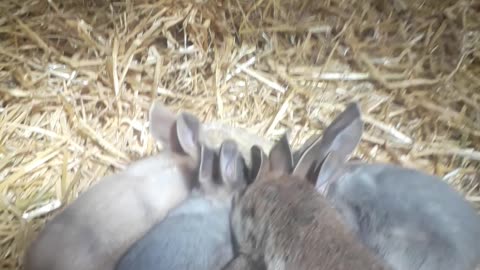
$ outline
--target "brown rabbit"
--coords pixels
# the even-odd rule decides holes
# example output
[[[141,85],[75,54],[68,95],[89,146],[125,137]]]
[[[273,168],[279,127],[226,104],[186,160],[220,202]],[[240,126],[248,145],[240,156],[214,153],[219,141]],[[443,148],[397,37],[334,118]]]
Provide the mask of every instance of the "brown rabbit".
[[[293,157],[285,134],[272,148],[268,157],[264,153],[258,146],[253,146],[251,150],[253,183],[235,195],[233,201],[233,209],[230,217],[232,229],[235,257],[225,266],[224,270],[239,269],[274,269],[278,270],[289,269],[307,270],[314,269],[345,270],[364,269],[389,269],[364,247],[342,222],[340,217],[323,196],[318,193],[311,184],[307,182],[305,175],[293,174]]]

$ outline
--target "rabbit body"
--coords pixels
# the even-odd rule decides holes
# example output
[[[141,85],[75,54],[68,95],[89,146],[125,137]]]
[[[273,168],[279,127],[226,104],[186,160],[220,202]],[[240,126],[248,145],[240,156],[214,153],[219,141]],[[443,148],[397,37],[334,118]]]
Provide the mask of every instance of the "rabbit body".
[[[49,221],[27,249],[24,259],[24,269],[32,270],[112,270],[120,257],[132,244],[143,236],[152,226],[165,218],[169,212],[185,200],[193,189],[197,189],[198,185],[197,173],[199,164],[198,155],[199,145],[203,143],[210,145],[218,145],[229,137],[241,141],[243,137],[258,137],[240,128],[236,133],[224,132],[228,127],[216,124],[202,125],[196,117],[187,113],[176,115],[159,102],[150,108],[150,133],[167,148],[157,155],[145,158],[129,165],[124,171],[104,177]]]
[[[156,225],[141,239],[133,245],[126,255],[122,257],[115,270],[151,270],[171,269],[194,270],[215,270],[226,264],[234,256],[230,240],[229,219],[229,207],[217,206],[205,198],[192,196],[169,214],[163,221]]]
[[[324,131],[322,136],[310,138],[293,156],[299,173],[317,172],[318,177],[309,177],[309,181],[314,183],[317,190],[331,202],[341,215],[344,222],[357,236],[363,243],[395,270],[473,270],[480,262],[480,217],[469,203],[457,192],[438,177],[416,170],[395,165],[378,163],[364,163],[360,161],[348,161],[348,157],[358,145],[363,132],[363,124],[358,104],[350,103]]]
[[[79,196],[75,202],[66,207],[64,211],[51,220],[33,243],[29,250],[26,261],[25,269],[51,270],[50,269],[112,269],[116,261],[111,258],[118,258],[122,253],[154,224],[166,216],[169,210],[183,201],[188,195],[189,189],[185,181],[171,181],[180,174],[177,166],[173,165],[171,157],[165,153],[133,164],[132,169],[103,179],[91,189]],[[157,179],[156,174],[163,177]]]
[[[329,187],[327,193],[327,197],[335,206],[364,243],[378,254],[396,270],[473,270],[480,262],[480,218],[470,204],[447,184],[437,177],[415,170],[388,164],[366,164],[358,162],[352,162],[344,165]]]
[[[236,190],[243,188],[246,184],[246,168],[243,157],[234,141],[226,140],[221,144],[218,159],[215,152],[202,144],[201,159],[199,171],[199,188],[191,193],[189,198],[177,208],[172,211],[165,219],[157,224],[141,239],[131,247],[118,263],[116,270],[139,270],[162,269],[193,270],[220,270],[233,256],[229,218],[231,206],[231,198]]]
[[[232,219],[233,230],[238,242],[240,254],[250,254],[254,262],[264,262],[266,269],[297,269],[301,270],[320,269],[385,269],[343,225],[339,216],[326,200],[301,179],[289,177],[283,177],[274,181],[266,181],[262,183],[254,183],[248,188],[240,202],[234,209]],[[258,269],[254,265],[251,269]]]
[[[164,218],[169,211],[186,199],[195,183],[195,178],[198,165],[198,140],[200,129],[200,122],[192,115],[182,114],[178,117],[164,107],[156,105],[150,111],[151,131],[155,138],[167,145],[169,148],[156,155],[135,162],[121,172],[104,177],[65,208],[51,220],[47,224],[28,248],[25,255],[24,264],[26,270],[106,270],[113,269],[118,258],[137,240],[156,223]]]

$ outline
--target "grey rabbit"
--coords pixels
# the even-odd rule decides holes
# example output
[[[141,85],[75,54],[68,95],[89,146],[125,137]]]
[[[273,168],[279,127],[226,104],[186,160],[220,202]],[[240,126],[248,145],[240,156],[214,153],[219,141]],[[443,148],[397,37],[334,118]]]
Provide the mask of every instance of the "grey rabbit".
[[[170,213],[165,219],[154,226],[144,237],[134,244],[120,260],[117,265],[116,270],[157,270],[166,269],[189,270],[220,270],[233,256],[229,219],[232,193],[246,185],[246,169],[243,157],[240,153],[235,142],[231,140],[224,140],[218,154],[202,144],[199,174],[199,192],[193,192],[188,199]]]
[[[360,109],[357,103],[350,103],[342,113],[338,115],[322,136],[313,136],[295,153],[296,161],[304,165],[298,167],[300,173],[319,173],[321,177],[308,179],[316,185],[317,190],[327,198],[341,214],[348,227],[372,250],[395,270],[472,270],[480,265],[480,218],[472,206],[457,192],[438,177],[420,171],[391,164],[377,163],[366,163],[359,161],[348,161],[348,157],[354,150],[361,139],[363,128]]]
[[[380,261],[355,236],[342,222],[337,212],[321,194],[317,192],[311,184],[307,182],[306,175],[294,173],[294,162],[288,141],[285,134],[273,146],[268,156],[257,146],[251,148],[252,160],[251,177],[255,180],[244,189],[238,191],[234,196],[232,204],[231,221],[235,257],[225,266],[223,270],[247,269],[284,270],[288,269],[309,270],[320,270],[389,269]]]

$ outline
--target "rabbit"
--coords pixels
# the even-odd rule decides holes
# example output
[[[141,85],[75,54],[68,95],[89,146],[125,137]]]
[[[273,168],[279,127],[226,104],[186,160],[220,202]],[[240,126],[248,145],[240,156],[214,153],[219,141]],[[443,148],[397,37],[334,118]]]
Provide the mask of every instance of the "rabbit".
[[[271,141],[262,136],[255,134],[244,128],[236,127],[229,126],[225,124],[217,122],[212,122],[208,123],[205,123],[202,127],[199,140],[202,142],[200,143],[207,145],[211,148],[217,149],[226,139],[234,140],[237,144],[240,152],[244,158],[246,164],[249,169],[251,165],[250,154],[250,150],[251,146],[255,145],[259,145],[264,151],[268,152],[271,148],[273,144]]]
[[[318,178],[309,177],[308,181],[312,182],[319,193],[323,194],[340,213],[344,222],[361,241],[395,270],[472,270],[480,265],[480,218],[472,206],[457,192],[438,177],[416,170],[381,162],[369,163],[347,160],[361,139],[363,131],[360,108],[357,103],[350,103],[342,113],[338,115],[322,136],[312,136],[300,149],[295,152],[296,162],[303,163],[297,166],[298,173],[320,174]]]
[[[307,180],[305,175],[294,173],[294,160],[285,133],[273,146],[268,156],[256,144],[251,148],[252,162],[251,176],[254,180],[247,187],[236,192],[232,201],[232,209],[230,218],[233,237],[234,257],[222,270],[245,269],[273,269],[277,270],[296,269],[300,270],[345,269],[389,269],[347,229],[337,212],[315,188]]]
[[[199,144],[198,140],[201,123],[192,114],[182,113],[177,117],[163,106],[152,106],[150,111],[151,131],[155,138],[169,146],[168,151],[163,151],[158,155],[135,162],[125,170],[115,174],[107,176],[82,194],[48,223],[26,251],[24,264],[25,270],[78,270],[113,269],[120,255],[158,221],[163,219],[171,209],[178,205],[186,198],[195,184],[198,167]]]
[[[198,158],[199,146],[203,140],[213,143],[225,140],[230,133],[221,131],[229,127],[216,124],[208,126],[202,125],[197,118],[189,113],[182,113],[177,116],[160,103],[154,103],[150,109],[150,133],[168,149],[158,154],[142,159],[131,164],[123,171],[105,177],[80,196],[50,221],[26,250],[24,258],[24,269],[29,270],[33,269],[44,270],[83,269],[87,270],[102,269],[113,269],[116,262],[127,249],[156,223],[164,218],[168,212],[183,202],[197,185]],[[240,140],[255,137],[243,129],[238,129],[233,139]]]
[[[118,262],[115,270],[159,270],[163,269],[192,270],[220,270],[233,256],[229,220],[229,215],[232,195],[234,191],[244,187],[247,183],[245,163],[243,157],[239,152],[236,143],[231,140],[225,140],[220,147],[219,156],[213,151],[204,145],[201,146],[201,162],[199,172],[200,192],[192,192],[189,198],[178,207],[168,214],[166,218],[154,226],[144,237],[134,244]]]

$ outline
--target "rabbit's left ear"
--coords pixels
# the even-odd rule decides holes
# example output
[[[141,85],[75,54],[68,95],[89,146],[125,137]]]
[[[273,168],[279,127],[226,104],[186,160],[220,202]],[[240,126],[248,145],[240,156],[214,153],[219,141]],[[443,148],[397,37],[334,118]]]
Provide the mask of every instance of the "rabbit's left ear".
[[[353,102],[347,105],[344,111],[340,113],[324,131],[322,136],[316,136],[309,139],[301,149],[296,152],[296,162],[294,170],[294,174],[299,176],[306,177],[311,181],[315,182],[316,178],[310,179],[313,170],[323,162],[327,155],[331,152],[335,152],[336,158],[347,160],[349,155],[353,152],[359,143],[363,132],[363,122],[361,118],[361,112],[358,103]]]

